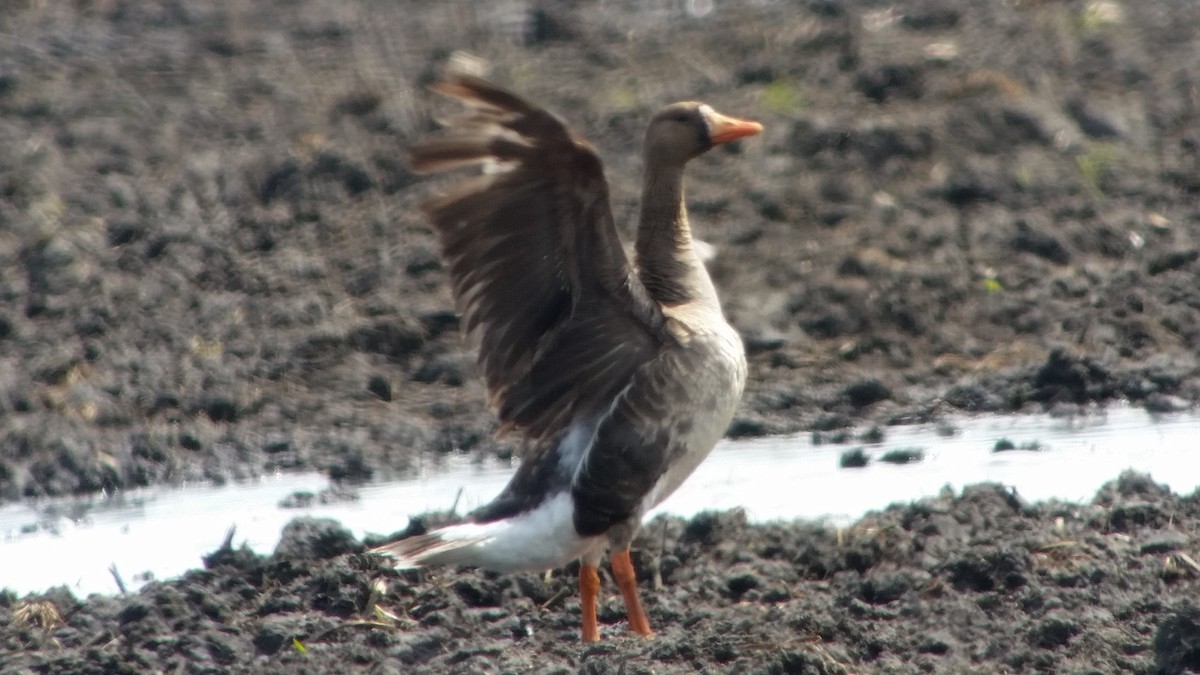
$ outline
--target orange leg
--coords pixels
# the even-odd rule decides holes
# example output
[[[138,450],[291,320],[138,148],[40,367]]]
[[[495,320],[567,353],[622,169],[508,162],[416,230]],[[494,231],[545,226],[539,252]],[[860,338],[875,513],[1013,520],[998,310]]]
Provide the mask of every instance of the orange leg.
[[[645,637],[652,637],[653,633],[640,601],[637,585],[636,574],[630,558],[630,553],[628,549],[613,552],[611,559],[612,569],[625,601],[630,628],[634,632]]]
[[[586,643],[598,642],[600,638],[596,611],[596,605],[600,582],[597,567],[586,563],[581,563],[579,579],[582,616],[582,641]]]

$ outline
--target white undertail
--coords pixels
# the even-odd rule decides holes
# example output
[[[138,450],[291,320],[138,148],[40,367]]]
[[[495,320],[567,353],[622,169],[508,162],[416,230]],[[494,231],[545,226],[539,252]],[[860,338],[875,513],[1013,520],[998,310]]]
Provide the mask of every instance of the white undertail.
[[[518,571],[540,571],[554,568],[581,557],[586,551],[604,542],[602,537],[581,537],[574,531],[573,508],[569,492],[563,491],[549,498],[531,511],[509,518],[487,523],[464,523],[443,528],[427,534],[405,539],[376,548],[375,552],[391,557],[397,569],[437,565],[470,565],[501,572]]]

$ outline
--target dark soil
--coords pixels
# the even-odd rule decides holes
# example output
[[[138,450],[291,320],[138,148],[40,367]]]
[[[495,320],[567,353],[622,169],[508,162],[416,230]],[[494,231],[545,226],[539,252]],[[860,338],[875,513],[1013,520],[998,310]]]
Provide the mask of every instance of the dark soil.
[[[767,125],[765,135],[693,163],[688,193],[695,230],[719,251],[712,268],[730,317],[746,338],[752,366],[746,400],[729,433],[738,436],[935,420],[948,411],[1067,410],[1122,398],[1161,412],[1200,402],[1200,15],[1191,0],[954,3],[946,0],[719,3],[704,17],[685,13],[703,2],[447,3],[311,0],[249,2],[102,0],[72,2],[0,2],[0,502],[202,479],[223,481],[288,469],[317,469],[340,481],[379,478],[407,470],[421,453],[504,454],[452,307],[433,237],[414,207],[430,187],[404,167],[405,149],[445,107],[424,89],[457,48],[488,58],[495,78],[554,108],[596,143],[607,163],[618,221],[630,224],[636,207],[642,125],[659,104],[691,97]],[[402,616],[399,629],[370,626],[369,580],[381,574],[356,542],[331,532],[316,558],[219,552],[204,570],[129,597],[76,601],[63,592],[46,596],[67,624],[45,634],[19,621],[0,629],[0,665],[49,672],[262,670],[340,672],[353,663],[477,672],[511,669],[848,671],[1171,672],[1198,666],[1195,570],[1196,501],[1124,483],[1091,507],[1018,506],[992,487],[867,518],[840,542],[819,526],[746,527],[731,516],[649,527],[638,551],[644,568],[661,549],[662,589],[646,594],[661,637],[578,648],[569,580],[437,573],[395,581],[378,605]],[[619,605],[609,599],[603,616],[616,623]]]

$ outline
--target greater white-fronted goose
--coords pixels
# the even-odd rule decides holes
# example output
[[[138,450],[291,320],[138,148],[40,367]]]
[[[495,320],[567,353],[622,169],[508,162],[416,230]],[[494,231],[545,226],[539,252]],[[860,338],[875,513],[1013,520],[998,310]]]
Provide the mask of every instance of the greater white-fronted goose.
[[[583,641],[599,640],[596,612],[599,561],[610,547],[613,574],[624,597],[631,629],[642,636],[653,635],[639,599],[629,548],[645,513],[672,493],[708,454],[728,426],[743,390],[747,370],[741,339],[724,318],[712,281],[695,251],[684,202],[684,165],[715,145],[760,133],[761,124],[727,117],[698,101],[670,104],[652,117],[644,141],[644,182],[634,265],[629,262],[614,225],[605,178],[596,152],[552,114],[491,83],[470,75],[452,75],[433,88],[466,104],[467,114],[449,124],[447,134],[421,143],[411,150],[414,171],[434,172],[472,164],[485,164],[485,171],[423,206],[438,234],[466,332],[479,348],[478,360],[503,431],[521,434],[522,461],[507,487],[492,502],[471,514],[468,522],[381,546],[374,551],[392,557],[397,567],[461,564],[501,571],[547,570],[579,558]]]

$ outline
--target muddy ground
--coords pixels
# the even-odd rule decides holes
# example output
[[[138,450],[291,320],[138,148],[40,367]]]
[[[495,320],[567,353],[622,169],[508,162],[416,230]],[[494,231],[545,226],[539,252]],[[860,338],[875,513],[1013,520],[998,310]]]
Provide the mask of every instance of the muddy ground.
[[[574,565],[553,575],[498,575],[467,570],[387,571],[336,521],[293,520],[272,557],[226,547],[206,557],[205,568],[118,598],[94,596],[82,603],[64,588],[22,600],[0,592],[0,673],[80,673],[411,673],[680,673],[703,672],[772,673],[1175,673],[1200,669],[1200,567],[1193,556],[1200,531],[1200,497],[1180,498],[1142,476],[1127,474],[1103,488],[1091,504],[1025,504],[1000,485],[987,485],[870,515],[844,531],[806,523],[748,526],[738,513],[702,514],[689,521],[665,517],[649,522],[633,548],[649,617],[659,634],[651,641],[626,633],[620,595],[606,577],[599,613],[604,641],[593,646],[580,645]]]
[[[454,49],[490,59],[493,77],[550,106],[596,143],[608,166],[618,221],[631,223],[639,180],[638,143],[648,114],[670,100],[700,97],[726,113],[763,120],[766,134],[693,163],[688,192],[695,231],[719,251],[712,268],[730,318],[746,338],[753,367],[731,436],[921,422],[951,411],[1064,410],[1121,399],[1164,412],[1200,401],[1200,16],[1190,0],[1134,2],[764,2],[745,7],[678,2],[469,3],[95,0],[70,3],[11,0],[0,8],[0,500],[37,498],[200,479],[220,481],[303,467],[353,481],[403,473],[421,454],[504,454],[454,315],[432,235],[414,208],[430,187],[405,169],[404,150],[444,107],[424,90]],[[216,672],[225,669],[337,672],[350,661],[403,672],[414,664],[465,671],[541,667],[647,670],[932,671],[1174,672],[1200,658],[1189,648],[1200,613],[1181,599],[1196,593],[1189,562],[1199,516],[1194,502],[1139,488],[1098,505],[1017,507],[984,487],[963,497],[871,516],[840,545],[818,526],[746,527],[725,515],[709,525],[671,521],[638,551],[644,566],[663,547],[663,589],[647,595],[661,638],[577,648],[569,596],[548,602],[567,581],[473,575],[405,578],[381,604],[408,617],[395,630],[345,623],[365,606],[374,564],[354,554],[305,563],[221,553],[210,569],[127,598],[77,601],[48,595],[68,625],[44,635],[7,620],[0,647],[49,672],[78,672],[84,662],[127,668]],[[324,553],[360,548],[334,535]],[[18,606],[4,597],[1,618]]]

